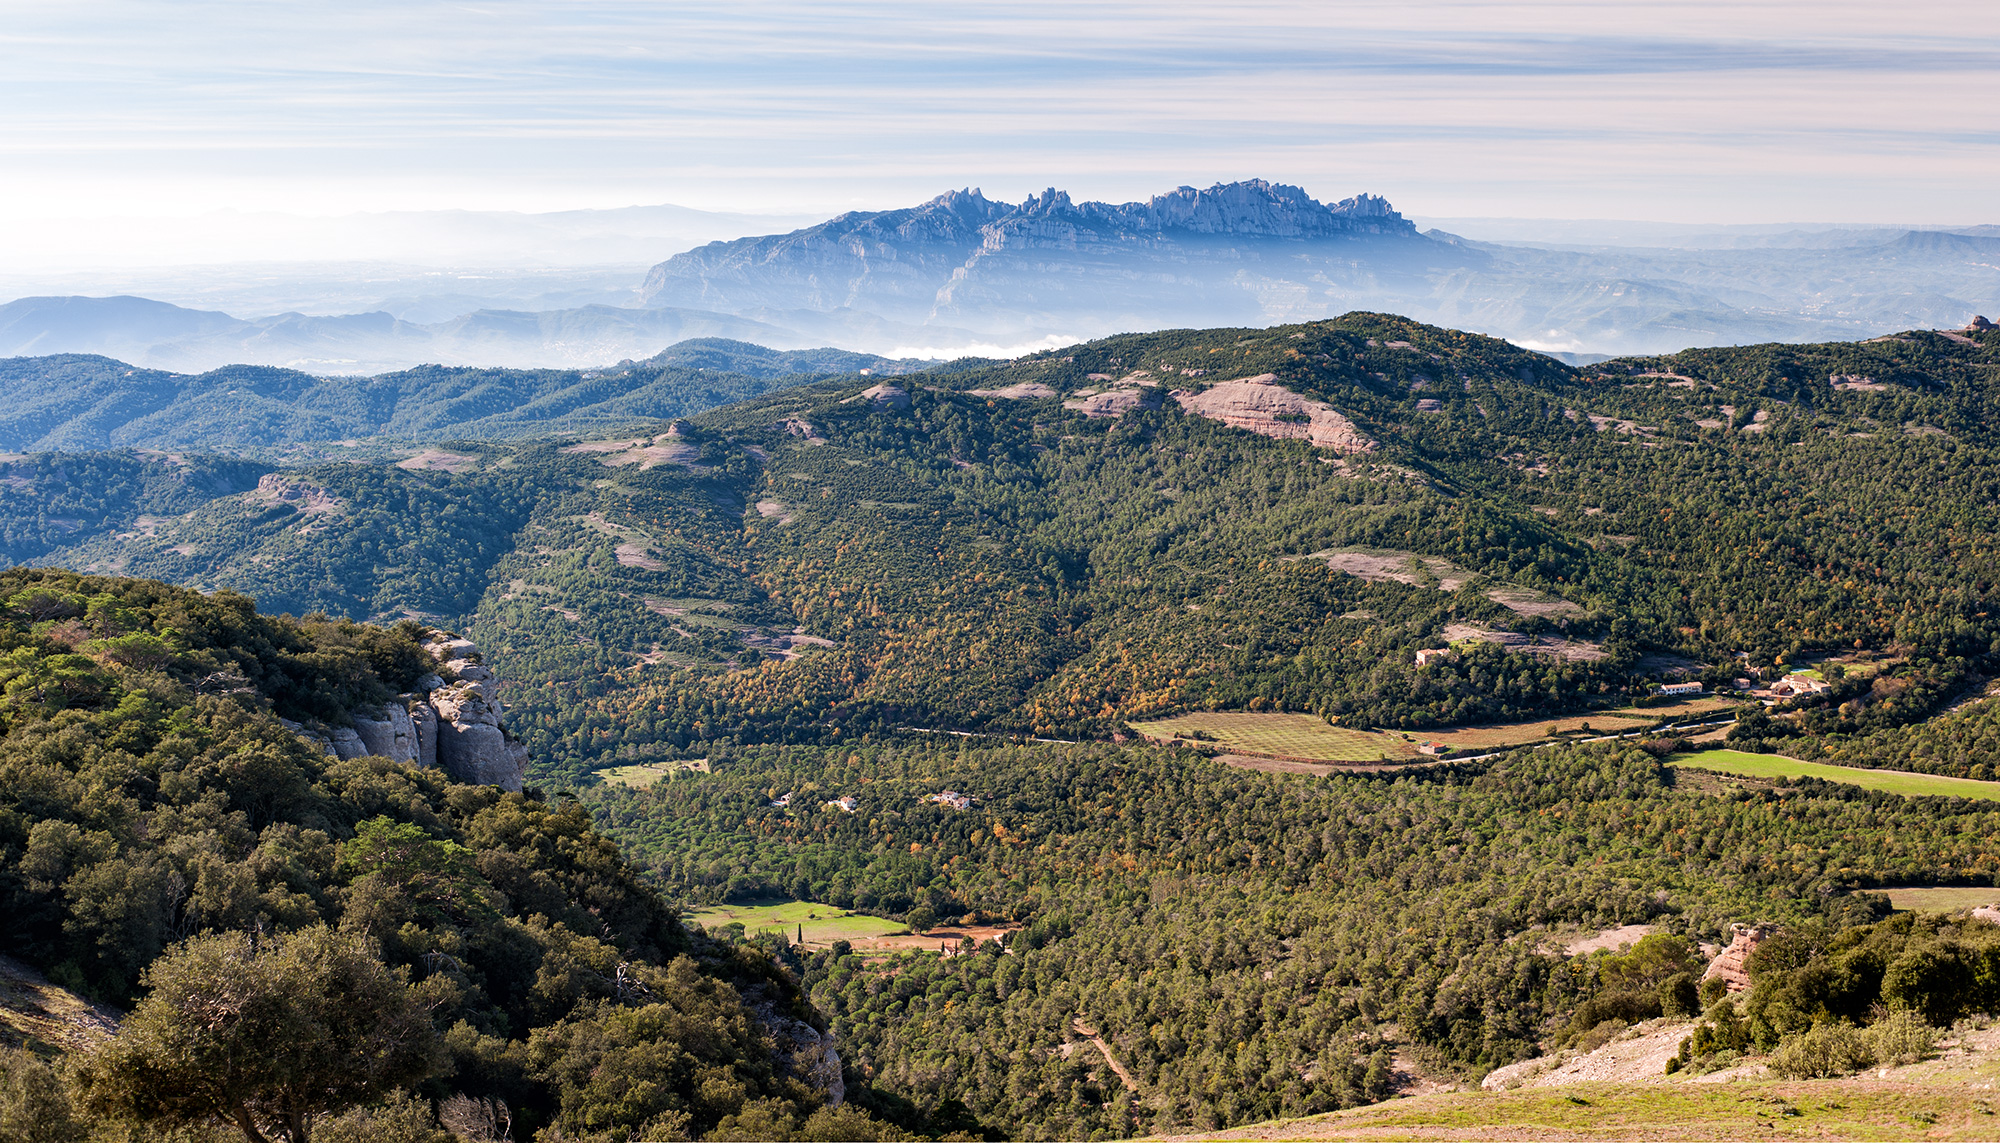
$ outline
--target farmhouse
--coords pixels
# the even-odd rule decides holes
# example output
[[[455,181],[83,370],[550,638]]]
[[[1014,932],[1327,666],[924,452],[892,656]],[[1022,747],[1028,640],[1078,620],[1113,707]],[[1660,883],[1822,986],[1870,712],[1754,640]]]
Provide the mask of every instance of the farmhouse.
[[[1703,684],[1699,682],[1677,682],[1662,684],[1658,689],[1658,694],[1662,696],[1676,696],[1697,695],[1703,693]]]
[[[975,799],[970,796],[948,789],[938,793],[925,796],[923,800],[943,805],[956,810],[964,810],[969,808]]]
[[[1770,690],[1773,695],[1779,697],[1792,697],[1820,693],[1831,689],[1831,685],[1823,680],[1801,673],[1794,673],[1785,676],[1772,684]]]
[[[1441,648],[1439,649],[1420,649],[1415,652],[1415,662],[1418,667],[1423,667],[1432,662],[1447,659],[1451,656],[1452,652],[1450,648]]]

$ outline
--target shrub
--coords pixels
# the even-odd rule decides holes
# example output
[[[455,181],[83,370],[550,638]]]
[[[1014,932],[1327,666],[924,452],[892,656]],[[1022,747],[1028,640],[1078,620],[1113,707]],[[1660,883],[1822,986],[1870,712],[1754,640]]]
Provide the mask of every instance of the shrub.
[[[1869,1036],[1850,1025],[1832,1023],[1819,1025],[1806,1032],[1786,1037],[1770,1057],[1769,1066],[1773,1073],[1783,1078],[1800,1079],[1825,1078],[1847,1075],[1872,1065],[1876,1058]]]
[[[1660,984],[1659,995],[1663,1015],[1671,1017],[1685,1017],[1700,1013],[1700,999],[1692,973],[1682,972],[1669,977]]]
[[[1913,1063],[1927,1057],[1935,1046],[1940,1032],[1910,1011],[1896,1011],[1866,1030],[1867,1038],[1878,1063],[1899,1065]]]

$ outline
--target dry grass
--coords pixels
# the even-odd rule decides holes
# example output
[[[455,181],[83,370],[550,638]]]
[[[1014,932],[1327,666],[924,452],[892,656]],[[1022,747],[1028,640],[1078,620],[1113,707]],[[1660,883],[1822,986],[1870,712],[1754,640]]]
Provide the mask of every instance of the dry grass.
[[[1200,712],[1131,725],[1136,732],[1158,741],[1178,740],[1188,745],[1216,745],[1246,752],[1328,762],[1404,761],[1418,756],[1414,742],[1385,732],[1363,731],[1329,725],[1316,715],[1293,713]]]
[[[1990,1140],[2000,1136],[1992,1097],[1959,1086],[1853,1080],[1666,1085],[1583,1084],[1502,1092],[1443,1093],[1398,1100],[1315,1118],[1278,1122],[1178,1138],[1268,1140],[1526,1140],[1549,1141],[1618,1140],[1719,1141],[1753,1139],[1880,1140]]]
[[[1220,748],[1250,755],[1271,755],[1313,763],[1407,762],[1425,757],[1417,747],[1426,742],[1445,746],[1451,753],[1492,751],[1533,744],[1561,736],[1628,733],[1664,721],[1678,721],[1735,707],[1735,701],[1710,695],[1675,703],[1508,724],[1492,724],[1423,731],[1366,731],[1329,725],[1317,716],[1302,713],[1196,712],[1128,725],[1150,740]]]
[[[709,773],[709,764],[707,758],[700,759],[659,762],[613,767],[597,771],[597,776],[607,784],[639,788],[648,787],[681,771]]]
[[[1901,887],[1882,890],[1896,909],[1905,910],[1948,912],[1964,909],[1980,908],[2000,904],[2000,887],[1976,887],[1950,886],[1946,887]]]

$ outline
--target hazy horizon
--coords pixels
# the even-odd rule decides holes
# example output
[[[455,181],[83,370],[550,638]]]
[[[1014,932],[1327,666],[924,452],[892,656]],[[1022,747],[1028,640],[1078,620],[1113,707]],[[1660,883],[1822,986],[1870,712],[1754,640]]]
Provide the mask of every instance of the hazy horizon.
[[[1232,5],[861,3],[661,6],[618,0],[405,5],[365,0],[338,8],[110,2],[57,6],[12,5],[0,45],[0,87],[11,112],[0,128],[0,221],[183,215],[218,208],[310,214],[437,209],[554,211],[668,202],[710,211],[823,215],[913,201],[966,184],[1012,202],[1052,184],[1083,198],[1129,201],[1178,186],[1258,176],[1300,184],[1324,198],[1372,190],[1414,216],[1633,219],[1692,224],[1847,223],[1889,218],[1927,227],[1984,223],[2000,137],[1982,109],[2000,105],[2000,34],[1974,5],[1928,0],[1888,8],[1855,0],[1568,2],[1273,3]]]
[[[163,360],[392,361],[447,351],[495,364],[657,350],[660,315],[634,314],[646,268],[708,242],[790,231],[846,211],[897,209],[967,186],[1011,203],[1050,187],[1113,204],[1253,177],[1300,186],[1321,201],[1378,193],[1420,225],[1499,245],[1701,251],[1698,257],[1519,255],[1475,297],[1437,280],[1411,298],[1350,289],[1306,309],[1378,304],[1535,344],[1592,351],[1745,337],[1836,338],[1993,307],[1985,264],[1932,266],[1913,277],[1886,261],[1857,277],[1798,242],[1752,267],[1735,254],[1826,231],[1989,228],[2000,135],[1983,109],[2000,105],[2000,33],[1974,4],[1920,0],[1891,9],[1858,0],[1644,0],[1268,2],[1233,5],[765,1],[755,5],[594,0],[296,6],[102,0],[63,7],[9,4],[0,60],[0,298],[131,295],[247,319],[379,314],[420,326],[492,309],[546,315],[545,330],[440,348],[421,330],[393,346],[309,323],[216,334],[182,316],[171,339],[68,327],[45,312],[9,331],[14,348],[122,345]],[[1069,315],[968,325],[859,316],[845,326],[786,301],[703,318],[709,328],[886,351],[1017,348],[1096,328]],[[622,311],[564,325],[592,306]]]

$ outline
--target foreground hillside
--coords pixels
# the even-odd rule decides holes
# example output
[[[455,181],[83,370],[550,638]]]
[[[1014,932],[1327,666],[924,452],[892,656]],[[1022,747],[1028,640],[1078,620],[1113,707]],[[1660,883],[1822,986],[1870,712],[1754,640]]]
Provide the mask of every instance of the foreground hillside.
[[[1862,1080],[1752,1083],[1671,1089],[1597,1084],[1562,1090],[1493,1094],[1429,1095],[1311,1119],[1261,1124],[1224,1132],[1172,1138],[1240,1140],[1459,1140],[1526,1139],[1559,1143],[1605,1140],[1635,1140],[1716,1143],[1747,1139],[1894,1140],[1990,1140],[1995,1134],[1993,1102],[1973,1093],[1992,1089],[1990,1069],[1976,1084]]]
[[[792,979],[771,962],[693,937],[581,810],[378,757],[334,758],[291,729],[305,719],[338,725],[442,669],[408,629],[262,617],[241,596],[205,595],[148,582],[17,571],[0,574],[0,737],[0,951],[91,1000],[131,1011],[107,1042],[103,1009],[86,1021],[31,972],[9,973],[10,1041],[70,1053],[65,1092],[32,1055],[5,1053],[0,1119],[38,1139],[66,1138],[63,1107],[117,1139],[120,1124],[191,1127],[204,1140],[211,1124],[303,1143],[315,1118],[337,1119],[352,1105],[411,1098],[480,1105],[528,1135],[548,1127],[568,1138],[711,1132],[732,1122],[793,1124],[840,1100],[841,1068]],[[890,1132],[855,1110],[829,1131]],[[369,1136],[366,1111],[350,1130]]]

